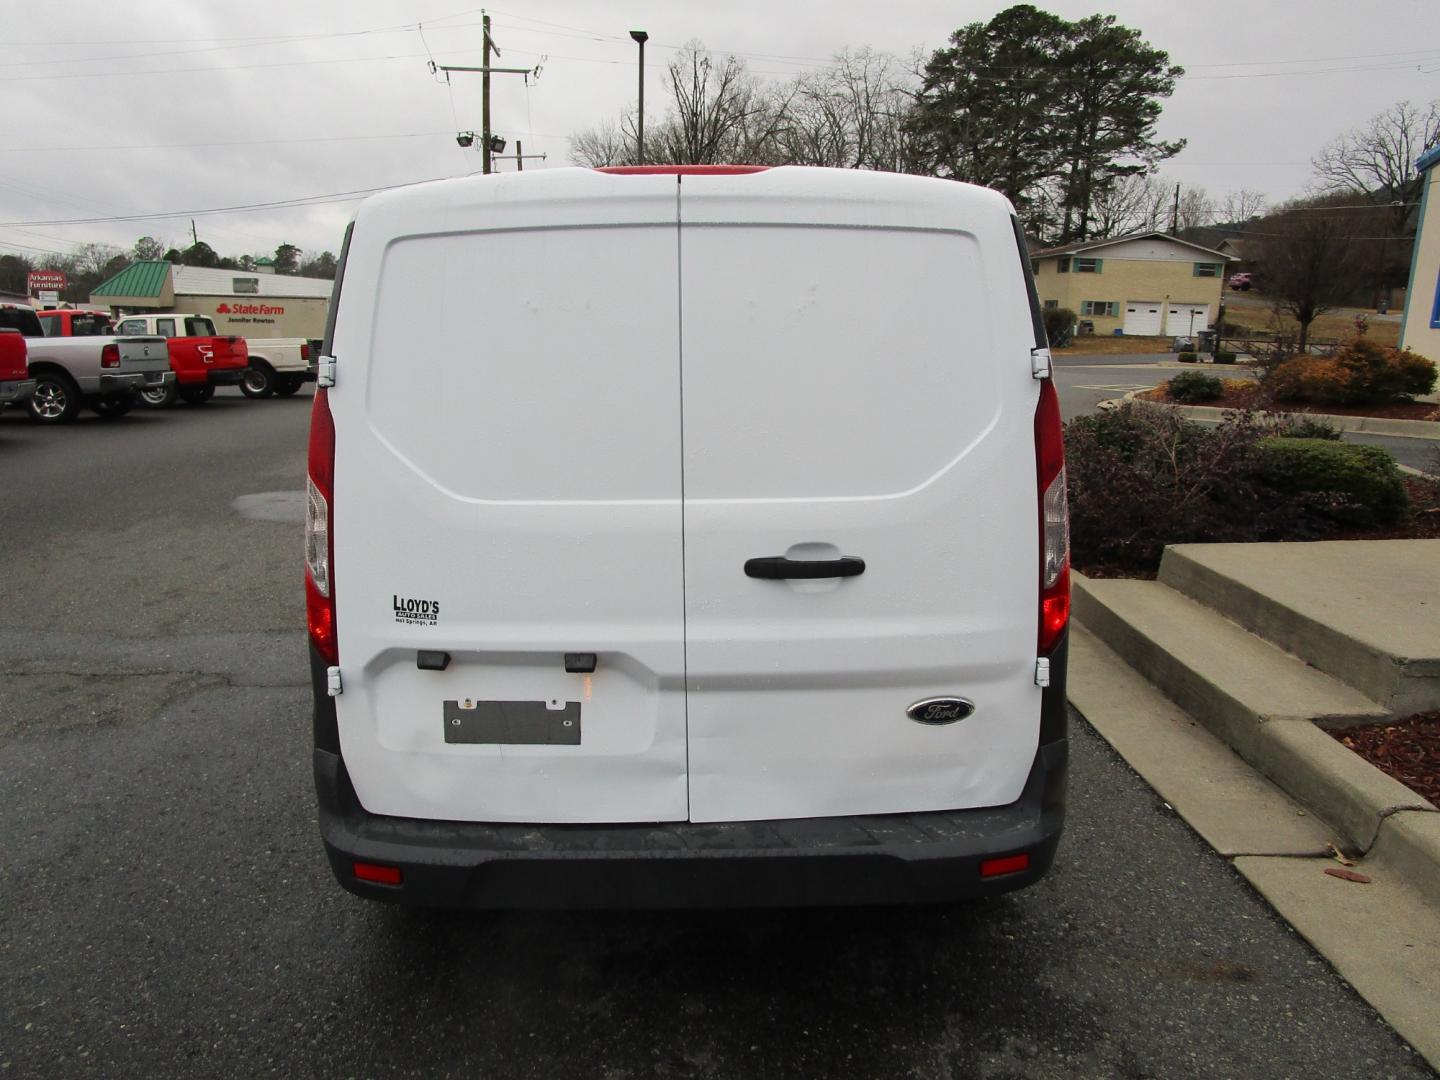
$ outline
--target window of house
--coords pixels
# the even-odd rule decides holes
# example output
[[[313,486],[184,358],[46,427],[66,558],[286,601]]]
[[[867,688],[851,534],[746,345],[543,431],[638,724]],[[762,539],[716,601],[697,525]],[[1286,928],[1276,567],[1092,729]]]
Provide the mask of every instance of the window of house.
[[[1086,300],[1082,302],[1082,315],[1093,316],[1119,316],[1119,302]]]
[[[1437,275],[1435,299],[1430,320],[1430,327],[1433,329],[1440,329],[1440,274]]]
[[[1198,262],[1193,265],[1193,275],[1197,277],[1217,277],[1221,276],[1222,264],[1218,263]]]
[[[1067,256],[1059,258],[1057,262],[1057,273],[1069,273],[1071,268],[1071,258]]]
[[[1054,310],[1058,309],[1058,300],[1052,299],[1048,299],[1043,302],[1043,306],[1045,310]]]
[[[1074,259],[1074,272],[1079,273],[1100,273],[1102,266],[1102,260],[1098,258],[1077,258]]]

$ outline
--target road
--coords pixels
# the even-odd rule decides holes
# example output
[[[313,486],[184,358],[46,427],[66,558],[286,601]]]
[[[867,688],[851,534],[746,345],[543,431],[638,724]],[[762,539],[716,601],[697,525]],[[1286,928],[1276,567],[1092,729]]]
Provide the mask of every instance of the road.
[[[1055,359],[1056,379],[1064,420],[1093,411],[1100,401],[1121,397],[1131,390],[1152,387],[1172,377],[1179,370],[1173,362],[1164,368],[1156,365],[1167,357],[1152,355],[1137,355],[1061,357]],[[1382,447],[1392,454],[1400,464],[1431,473],[1440,473],[1440,442],[1426,439],[1384,436],[1347,432],[1342,436],[1346,441]]]
[[[0,1076],[818,1077],[1419,1077],[1431,1074],[1358,997],[1076,717],[1070,821],[1055,871],[1036,888],[998,901],[936,910],[559,914],[414,914],[369,904],[339,890],[322,856],[313,814],[298,525],[239,516],[236,498],[301,487],[308,397],[257,403],[224,393],[208,406],[49,430],[0,414],[6,597],[0,620]]]

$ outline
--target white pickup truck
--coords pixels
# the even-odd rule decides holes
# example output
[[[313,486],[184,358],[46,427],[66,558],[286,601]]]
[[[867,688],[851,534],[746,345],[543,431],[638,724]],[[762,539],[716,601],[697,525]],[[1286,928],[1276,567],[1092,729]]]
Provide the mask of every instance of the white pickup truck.
[[[29,415],[36,421],[55,425],[74,420],[82,404],[87,404],[103,417],[117,417],[131,411],[142,388],[166,386],[176,378],[170,366],[165,338],[153,336],[110,336],[46,337],[34,309],[24,305],[0,304],[0,328],[18,330],[27,340],[29,373],[36,386],[28,399]]]
[[[265,398],[273,395],[287,397],[297,392],[303,384],[316,378],[314,361],[318,354],[318,343],[299,338],[246,338],[249,349],[249,364],[240,386],[242,393],[251,398]]]

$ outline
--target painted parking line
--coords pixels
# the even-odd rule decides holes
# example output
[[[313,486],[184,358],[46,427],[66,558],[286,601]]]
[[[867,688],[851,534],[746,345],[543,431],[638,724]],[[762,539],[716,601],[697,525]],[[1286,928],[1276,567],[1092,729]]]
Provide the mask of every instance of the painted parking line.
[[[1106,391],[1127,392],[1151,389],[1159,384],[1151,383],[1140,384],[1132,383],[1124,384],[1073,384],[1071,389],[1079,389],[1097,391]]]

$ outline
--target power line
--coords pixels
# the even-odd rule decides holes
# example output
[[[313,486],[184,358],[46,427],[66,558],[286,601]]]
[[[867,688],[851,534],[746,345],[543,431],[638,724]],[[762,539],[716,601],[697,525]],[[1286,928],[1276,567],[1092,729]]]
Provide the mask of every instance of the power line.
[[[182,217],[237,213],[318,205],[359,199],[371,194],[446,178],[430,178],[396,184],[257,203],[220,207],[134,214],[100,216],[88,218],[0,222],[0,228],[16,228],[34,226],[60,226],[163,219]]]

